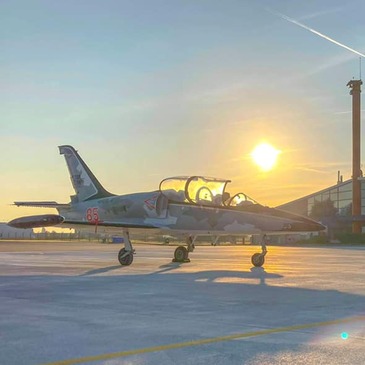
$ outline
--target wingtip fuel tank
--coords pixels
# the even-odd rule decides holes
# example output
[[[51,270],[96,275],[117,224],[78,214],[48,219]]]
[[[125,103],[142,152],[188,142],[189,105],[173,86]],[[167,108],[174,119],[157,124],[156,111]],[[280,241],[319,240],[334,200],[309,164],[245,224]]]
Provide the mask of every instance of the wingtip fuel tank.
[[[33,228],[44,227],[55,226],[60,224],[64,221],[64,217],[63,217],[59,215],[49,214],[45,214],[47,215],[36,215],[17,218],[13,220],[8,223],[8,226],[15,228],[24,228],[22,229]]]

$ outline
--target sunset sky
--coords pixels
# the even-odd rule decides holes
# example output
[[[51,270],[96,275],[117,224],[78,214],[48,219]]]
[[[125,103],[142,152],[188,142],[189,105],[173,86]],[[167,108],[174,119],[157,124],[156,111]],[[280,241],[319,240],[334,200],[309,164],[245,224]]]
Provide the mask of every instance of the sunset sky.
[[[66,203],[73,192],[64,158],[58,154],[57,145],[70,144],[76,148],[103,185],[110,191],[117,194],[155,190],[162,178],[179,175],[205,175],[232,179],[232,191],[242,191],[263,204],[273,206],[298,198],[336,183],[339,169],[346,180],[351,177],[351,98],[346,85],[349,80],[359,78],[359,57],[352,53],[280,17],[276,12],[286,15],[360,52],[365,52],[365,3],[361,1],[266,1],[222,0],[46,1],[15,1],[0,2],[0,140],[1,160],[0,221],[7,221],[18,216],[48,212],[43,209],[17,208],[10,205],[14,200],[54,200]],[[268,142],[279,151],[276,167],[264,173],[252,160],[251,153],[260,142]]]

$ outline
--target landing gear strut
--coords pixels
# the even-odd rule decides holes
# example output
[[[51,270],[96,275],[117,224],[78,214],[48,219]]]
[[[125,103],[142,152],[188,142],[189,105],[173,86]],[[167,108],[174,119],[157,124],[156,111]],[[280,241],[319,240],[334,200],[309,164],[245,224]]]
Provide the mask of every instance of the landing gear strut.
[[[118,259],[121,265],[123,266],[127,266],[131,265],[133,261],[133,257],[135,253],[135,251],[132,246],[132,244],[129,238],[129,233],[126,229],[126,231],[123,231],[123,235],[125,247],[120,250],[118,254]]]
[[[267,248],[266,244],[267,242],[267,238],[266,234],[262,237],[261,246],[262,252],[260,253],[255,253],[251,258],[251,263],[256,267],[262,267],[265,261],[265,256],[267,253]]]
[[[178,246],[175,251],[174,254],[173,262],[178,262],[183,263],[190,262],[189,255],[190,252],[193,252],[195,247],[194,243],[195,237],[194,239],[190,236],[189,235],[186,239],[187,248],[184,246]]]

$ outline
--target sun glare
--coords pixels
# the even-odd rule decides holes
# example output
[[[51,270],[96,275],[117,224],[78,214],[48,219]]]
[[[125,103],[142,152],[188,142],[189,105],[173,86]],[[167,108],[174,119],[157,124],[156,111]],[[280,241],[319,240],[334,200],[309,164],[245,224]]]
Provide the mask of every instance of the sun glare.
[[[252,150],[251,156],[256,164],[264,171],[268,171],[270,170],[275,166],[277,159],[278,155],[282,152],[273,147],[273,146],[267,143],[260,143],[262,144],[257,145],[253,151]]]

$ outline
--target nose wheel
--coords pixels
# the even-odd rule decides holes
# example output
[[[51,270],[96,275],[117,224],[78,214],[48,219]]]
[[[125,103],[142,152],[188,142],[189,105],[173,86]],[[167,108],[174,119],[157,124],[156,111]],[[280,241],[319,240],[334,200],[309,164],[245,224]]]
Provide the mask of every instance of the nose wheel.
[[[263,265],[265,261],[264,255],[261,253],[254,253],[256,254],[252,255],[251,260],[252,265],[256,266],[254,267],[259,267],[263,266]]]
[[[120,250],[118,254],[118,259],[119,263],[123,266],[128,266],[132,264],[135,251],[132,246],[132,244],[129,238],[129,233],[127,230],[123,231],[123,235],[125,247]]]
[[[262,252],[253,254],[251,258],[251,263],[256,267],[262,267],[265,261],[265,256],[267,253],[267,248],[266,244],[268,239],[266,235],[266,233],[263,237],[261,244]]]

